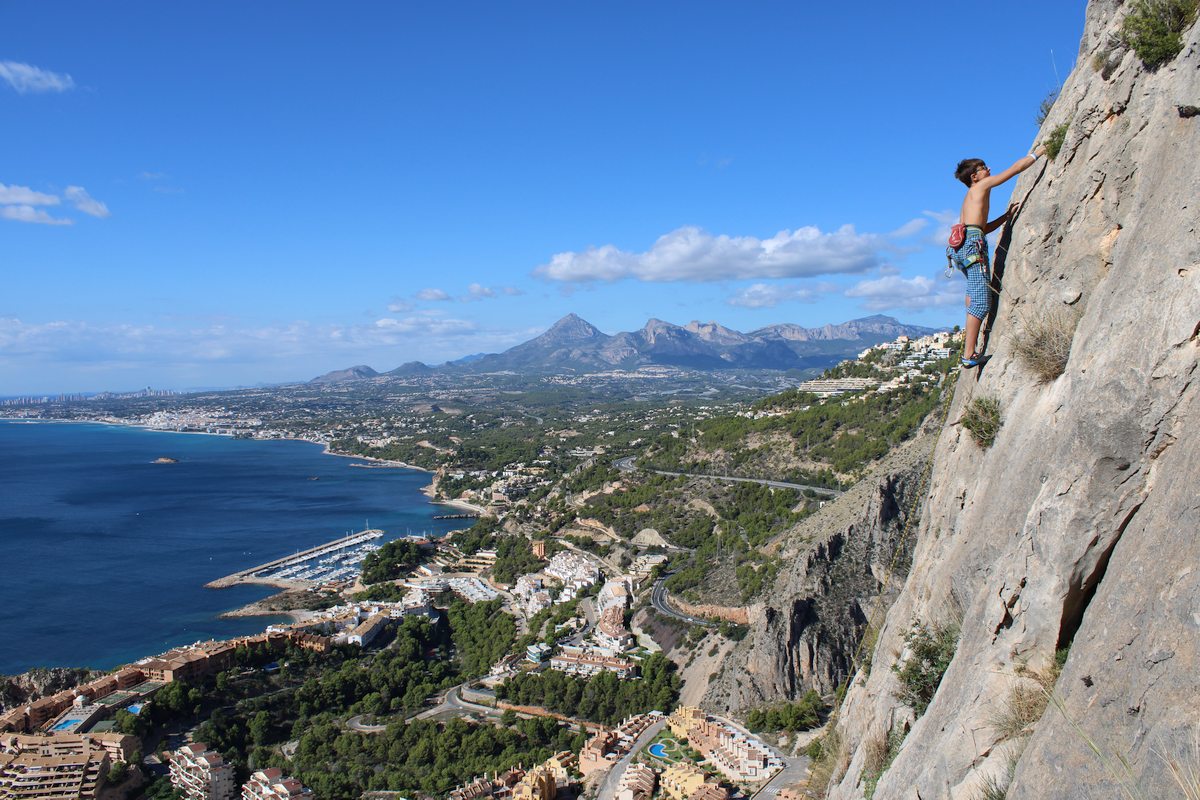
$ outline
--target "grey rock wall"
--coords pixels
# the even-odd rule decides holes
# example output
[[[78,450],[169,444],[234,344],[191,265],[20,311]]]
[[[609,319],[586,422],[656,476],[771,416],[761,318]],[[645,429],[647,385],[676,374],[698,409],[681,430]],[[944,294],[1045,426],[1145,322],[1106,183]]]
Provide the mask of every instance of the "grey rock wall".
[[[852,673],[853,659],[872,613],[876,627],[883,621],[883,611],[896,594],[908,570],[917,527],[908,520],[916,507],[915,491],[926,472],[935,432],[930,429],[889,455],[873,474],[789,533],[782,556],[785,564],[766,600],[750,609],[750,634],[724,659],[719,676],[706,692],[704,706],[717,711],[736,711],[800,696],[811,687],[828,695]]]
[[[877,798],[975,798],[989,777],[1005,784],[1011,759],[1016,763],[1007,799],[1182,797],[1167,768],[1179,756],[1200,771],[1200,534],[1200,449],[1197,358],[1200,353],[1200,118],[1180,116],[1180,105],[1200,105],[1200,26],[1190,28],[1182,55],[1152,74],[1130,53],[1104,53],[1129,6],[1113,2],[1090,3],[1080,56],[1039,137],[1066,121],[1071,124],[1060,156],[1023,174],[1013,192],[1025,205],[1004,239],[1003,287],[985,368],[961,380],[940,442],[908,578],[879,636],[869,677],[859,675],[838,712],[838,727],[849,748],[849,767],[830,790],[830,798],[862,798],[866,743],[894,728],[912,727],[873,795]],[[897,677],[889,667],[904,655],[904,636],[915,620],[955,619],[962,625],[958,649],[927,712],[918,719],[896,699]],[[1069,362],[1060,378],[1041,384],[1014,354],[1014,346],[1045,313],[1066,308],[1079,314]],[[1003,740],[998,720],[1027,668],[1042,669],[1065,647],[1071,648],[1048,708],[1027,734]],[[992,447],[982,451],[958,423],[974,398],[998,399],[1004,421]]]

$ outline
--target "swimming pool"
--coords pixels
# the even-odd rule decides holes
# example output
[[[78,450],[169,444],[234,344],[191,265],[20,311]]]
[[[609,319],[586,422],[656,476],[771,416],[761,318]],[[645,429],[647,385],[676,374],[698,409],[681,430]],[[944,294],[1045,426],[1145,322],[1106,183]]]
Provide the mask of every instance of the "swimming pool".
[[[667,758],[664,745],[660,743],[649,746],[649,752],[654,756],[665,759]]]
[[[67,718],[55,724],[51,729],[53,731],[59,731],[78,725],[80,720],[76,718]]]

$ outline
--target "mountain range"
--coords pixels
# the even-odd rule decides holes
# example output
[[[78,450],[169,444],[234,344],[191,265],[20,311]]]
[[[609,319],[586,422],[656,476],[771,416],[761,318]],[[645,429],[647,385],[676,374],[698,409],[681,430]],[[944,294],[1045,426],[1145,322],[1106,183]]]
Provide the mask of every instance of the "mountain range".
[[[903,336],[918,337],[933,333],[936,329],[904,324],[889,316],[877,315],[809,329],[795,324],[775,324],[745,334],[713,322],[691,322],[683,327],[652,318],[640,330],[607,335],[572,312],[558,321],[542,335],[497,354],[474,355],[436,367],[411,361],[381,376],[408,377],[431,373],[519,371],[525,373],[588,373],[655,365],[705,371],[730,369],[775,370],[823,369],[855,355],[866,347]],[[380,373],[364,365],[331,372],[314,379],[311,383],[332,383],[380,377]]]

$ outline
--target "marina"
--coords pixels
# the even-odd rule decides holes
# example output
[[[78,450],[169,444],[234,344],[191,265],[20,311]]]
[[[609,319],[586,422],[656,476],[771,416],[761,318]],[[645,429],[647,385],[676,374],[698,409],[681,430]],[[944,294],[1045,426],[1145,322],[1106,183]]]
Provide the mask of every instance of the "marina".
[[[261,584],[289,588],[308,588],[325,583],[352,580],[359,574],[363,558],[380,548],[374,541],[384,536],[384,531],[377,529],[366,529],[339,539],[229,575],[207,583],[206,588],[224,588],[239,584]]]

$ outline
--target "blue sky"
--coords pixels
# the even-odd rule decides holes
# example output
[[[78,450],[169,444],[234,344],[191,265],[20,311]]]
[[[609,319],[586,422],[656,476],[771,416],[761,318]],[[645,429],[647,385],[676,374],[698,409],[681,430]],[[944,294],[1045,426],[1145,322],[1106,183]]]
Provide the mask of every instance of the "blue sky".
[[[708,319],[745,331],[782,321],[814,326],[881,312],[926,325],[962,324],[962,281],[945,279],[939,239],[962,199],[951,171],[959,158],[978,155],[1002,169],[1033,146],[1037,105],[1073,67],[1084,22],[1084,2],[931,3],[637,2],[320,3],[302,2],[0,3],[0,395],[105,389],[218,387],[305,379],[361,362],[385,371],[414,358],[432,363],[516,345],[573,311],[608,333],[639,328],[652,316],[679,324]],[[1008,186],[993,194],[994,215],[1004,208]]]

